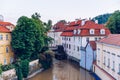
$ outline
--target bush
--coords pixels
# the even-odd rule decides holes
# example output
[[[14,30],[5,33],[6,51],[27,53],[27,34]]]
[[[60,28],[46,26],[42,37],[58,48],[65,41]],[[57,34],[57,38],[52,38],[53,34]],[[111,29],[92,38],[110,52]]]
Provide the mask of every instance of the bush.
[[[22,67],[21,70],[22,68],[22,73],[24,78],[28,78],[27,77],[29,73],[29,61],[27,60],[22,60],[21,63]]]
[[[23,80],[22,70],[21,67],[22,67],[20,61],[19,61],[15,63],[15,66],[17,78],[19,80]]]
[[[43,53],[45,54],[40,54],[39,63],[41,63],[43,68],[46,69],[50,68],[52,64],[52,55],[48,52]]]
[[[14,65],[12,64],[8,64],[10,65],[3,65],[1,66],[2,70],[2,71],[6,71],[14,68]]]
[[[2,73],[2,68],[1,67],[2,65],[0,63],[0,76]]]

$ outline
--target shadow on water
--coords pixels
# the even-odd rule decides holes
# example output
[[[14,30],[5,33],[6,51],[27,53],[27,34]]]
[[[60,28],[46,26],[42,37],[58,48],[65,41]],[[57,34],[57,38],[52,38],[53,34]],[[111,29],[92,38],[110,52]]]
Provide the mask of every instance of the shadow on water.
[[[70,62],[66,60],[65,61],[61,61],[55,60],[54,63],[53,67],[38,74],[32,78],[28,80],[96,80],[88,73],[90,72],[85,71],[85,70],[80,68],[76,63]]]

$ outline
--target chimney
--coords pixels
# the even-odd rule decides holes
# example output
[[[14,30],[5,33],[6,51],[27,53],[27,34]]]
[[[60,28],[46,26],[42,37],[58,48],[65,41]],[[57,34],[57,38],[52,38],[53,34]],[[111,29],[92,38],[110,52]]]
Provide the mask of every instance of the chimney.
[[[4,21],[4,18],[1,14],[0,17],[0,21]]]
[[[95,23],[98,24],[98,20],[95,20]]]

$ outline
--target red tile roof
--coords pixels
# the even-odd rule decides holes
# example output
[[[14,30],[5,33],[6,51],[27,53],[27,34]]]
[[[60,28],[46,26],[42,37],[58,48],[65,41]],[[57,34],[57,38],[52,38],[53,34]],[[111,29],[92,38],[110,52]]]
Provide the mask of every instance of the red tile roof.
[[[70,25],[65,28],[64,32],[62,34],[61,36],[68,36],[64,34],[64,32],[68,32],[70,31],[73,32],[73,30],[75,30],[75,29],[78,30],[78,29],[81,30],[80,34],[74,34],[74,36],[106,36],[110,34],[110,32],[108,28],[104,27],[104,25],[101,25],[101,24],[96,24],[95,22],[89,20],[85,22],[85,24],[83,26],[81,26],[81,21],[79,20],[79,22],[78,23],[76,22],[78,24],[79,23],[79,25],[78,26],[75,25],[75,22],[71,22]],[[95,30],[95,34],[91,35],[89,31],[90,29],[94,29]],[[100,34],[100,31],[101,29],[105,29],[105,34]],[[73,36],[72,34],[71,36]],[[74,25],[73,24],[74,24]],[[75,25],[75,26],[74,25]]]
[[[69,37],[73,36],[73,32],[65,32],[60,34],[63,36],[69,36]]]
[[[0,26],[3,26],[14,25],[9,22],[6,22],[0,21]]]
[[[8,33],[11,32],[6,26],[8,26],[12,25],[12,27],[16,27],[14,25],[9,22],[4,22],[0,21],[0,32]]]
[[[3,26],[0,26],[0,32],[5,32],[7,33],[12,32],[10,30]]]
[[[95,41],[91,41],[89,42],[91,47],[92,47],[93,50],[96,50],[96,42]]]
[[[109,44],[113,45],[120,46],[120,34],[111,34],[106,37],[98,41],[98,42],[103,43]]]
[[[60,22],[56,23],[53,27],[53,28],[55,31],[56,32],[61,32],[65,30],[66,26],[65,24],[67,23],[64,22]]]

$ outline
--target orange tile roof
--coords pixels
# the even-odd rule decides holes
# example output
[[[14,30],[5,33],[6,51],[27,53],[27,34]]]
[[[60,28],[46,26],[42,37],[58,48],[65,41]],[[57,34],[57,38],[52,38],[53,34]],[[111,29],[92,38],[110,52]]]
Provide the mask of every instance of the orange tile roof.
[[[14,25],[9,22],[4,22],[0,21],[0,32],[2,32],[6,33],[11,32],[6,26],[8,26],[12,25],[12,27],[16,27]]]
[[[72,25],[76,22],[72,22],[69,26],[67,26],[61,36],[68,36],[63,33],[68,31],[69,33],[69,31],[73,32],[73,30],[75,30],[76,28],[76,30],[80,29],[81,30],[80,34],[74,34],[74,36],[102,36],[106,36],[110,34],[110,32],[108,28],[104,27],[104,25],[98,24],[95,23],[95,22],[88,20],[88,22],[87,20],[83,26],[81,26],[81,21],[79,21],[79,25],[77,26],[71,26],[72,23]],[[89,31],[90,29],[94,29],[95,30],[95,34],[93,35],[90,34]],[[105,29],[105,34],[103,35],[104,34],[101,35],[100,33],[100,29]],[[72,34],[71,36],[73,36]]]
[[[92,47],[93,50],[96,50],[96,42],[95,41],[91,41],[89,42],[91,47]]]
[[[120,46],[120,34],[111,34],[106,37],[98,41],[98,42],[103,43],[109,44],[112,45]]]
[[[11,32],[10,30],[3,26],[0,26],[0,32],[8,33]]]
[[[3,26],[14,25],[9,22],[6,22],[0,21],[0,26]]]

